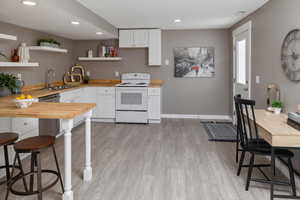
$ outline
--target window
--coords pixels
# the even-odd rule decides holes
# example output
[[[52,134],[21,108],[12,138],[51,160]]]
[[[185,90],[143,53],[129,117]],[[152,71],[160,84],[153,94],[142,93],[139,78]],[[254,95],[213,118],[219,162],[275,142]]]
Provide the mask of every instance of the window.
[[[237,42],[237,76],[237,83],[244,84],[248,83],[247,82],[246,77],[246,67],[247,63],[246,56],[246,39]]]

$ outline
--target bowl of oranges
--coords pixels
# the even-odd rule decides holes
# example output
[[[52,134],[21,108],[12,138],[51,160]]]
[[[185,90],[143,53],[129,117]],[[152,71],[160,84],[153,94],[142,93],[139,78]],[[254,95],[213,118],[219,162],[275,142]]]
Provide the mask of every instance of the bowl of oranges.
[[[33,102],[36,102],[36,98],[35,100],[31,95],[25,95],[23,94],[15,98],[14,102],[15,102],[17,107],[20,108],[27,108],[32,105]]]

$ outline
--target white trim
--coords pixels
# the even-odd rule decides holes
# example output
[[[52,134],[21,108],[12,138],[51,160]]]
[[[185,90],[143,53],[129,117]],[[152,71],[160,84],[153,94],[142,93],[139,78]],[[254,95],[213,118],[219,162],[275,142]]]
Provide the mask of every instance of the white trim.
[[[115,119],[113,118],[91,118],[91,121],[94,122],[101,122],[110,123],[114,123],[115,121]]]
[[[178,114],[162,114],[161,116],[162,118],[179,119],[193,119],[210,120],[221,120],[232,121],[232,117],[228,115],[194,115]]]
[[[232,47],[233,53],[233,78],[232,82],[233,92],[233,97],[235,94],[235,88],[236,70],[235,72],[236,58],[235,47],[236,39],[237,35],[238,35],[244,32],[248,31],[248,37],[249,41],[248,48],[249,55],[248,62],[249,69],[248,80],[248,94],[249,98],[251,98],[252,90],[252,21],[248,21],[234,30],[232,33],[233,41],[233,49]],[[233,114],[234,112],[234,101],[233,103]],[[232,99],[233,101],[233,98]]]

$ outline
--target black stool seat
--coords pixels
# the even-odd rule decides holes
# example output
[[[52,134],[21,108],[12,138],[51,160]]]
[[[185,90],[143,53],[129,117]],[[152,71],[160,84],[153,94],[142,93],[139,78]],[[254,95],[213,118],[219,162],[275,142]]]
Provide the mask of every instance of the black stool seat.
[[[42,149],[44,149],[53,146],[55,143],[55,137],[51,136],[37,136],[33,137],[27,138],[18,142],[14,145],[15,150],[18,152],[24,152],[22,153],[28,152],[32,152],[39,151]]]
[[[0,133],[0,146],[7,145],[11,144],[18,140],[19,136],[17,133],[9,132],[3,132],[5,133]]]

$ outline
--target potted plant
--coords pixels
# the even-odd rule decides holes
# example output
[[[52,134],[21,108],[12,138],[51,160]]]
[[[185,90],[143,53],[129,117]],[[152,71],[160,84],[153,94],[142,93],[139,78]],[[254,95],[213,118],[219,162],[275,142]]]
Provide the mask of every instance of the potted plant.
[[[41,46],[45,46],[59,48],[61,44],[55,40],[53,39],[41,39],[39,40],[38,41],[38,45]]]
[[[283,106],[283,103],[280,101],[273,101],[272,103],[272,107],[275,114],[280,114],[282,110]]]
[[[0,96],[2,97],[11,95],[13,90],[17,87],[17,78],[13,75],[12,74],[0,73]]]
[[[86,84],[88,84],[90,80],[90,77],[87,75],[85,75],[83,79],[83,82]]]

